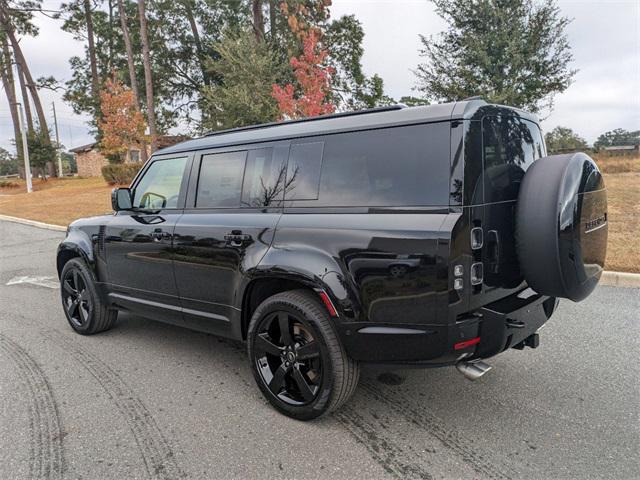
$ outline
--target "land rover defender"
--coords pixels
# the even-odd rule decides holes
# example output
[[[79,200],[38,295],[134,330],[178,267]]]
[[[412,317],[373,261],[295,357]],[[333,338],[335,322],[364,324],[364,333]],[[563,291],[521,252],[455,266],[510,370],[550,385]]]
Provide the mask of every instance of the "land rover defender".
[[[476,379],[489,369],[484,360],[510,348],[538,347],[539,330],[552,315],[561,297],[579,302],[594,290],[604,266],[607,236],[606,189],[595,162],[583,153],[548,156],[536,117],[520,110],[473,100],[412,108],[395,106],[217,132],[155,152],[128,188],[115,189],[112,196],[113,214],[73,221],[56,255],[63,308],[70,325],[79,334],[94,334],[112,327],[120,310],[201,331],[246,341],[250,368],[262,393],[278,411],[304,421],[338,408],[355,390],[362,364],[382,364],[390,368],[456,366],[467,378]]]

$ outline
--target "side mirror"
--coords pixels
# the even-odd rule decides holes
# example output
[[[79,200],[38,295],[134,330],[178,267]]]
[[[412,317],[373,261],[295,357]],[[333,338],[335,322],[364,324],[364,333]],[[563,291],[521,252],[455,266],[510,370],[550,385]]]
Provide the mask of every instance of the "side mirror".
[[[132,205],[131,190],[128,188],[113,188],[111,196],[112,209],[117,212],[123,210],[132,210]]]

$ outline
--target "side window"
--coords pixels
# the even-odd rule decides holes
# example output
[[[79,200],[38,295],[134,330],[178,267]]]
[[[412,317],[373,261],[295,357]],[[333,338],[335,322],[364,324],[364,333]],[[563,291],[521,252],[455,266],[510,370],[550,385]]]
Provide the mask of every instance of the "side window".
[[[147,169],[135,188],[133,206],[139,208],[157,209],[164,208],[177,208],[178,199],[185,168],[187,162],[187,158],[182,158],[155,160]]]
[[[291,144],[286,179],[286,200],[314,200],[318,199],[320,173],[322,164],[324,146],[324,142],[320,141],[316,141],[309,143]]]
[[[298,194],[293,198],[287,191],[286,200],[304,200],[318,198],[308,206],[329,206],[342,207],[357,206],[380,207],[405,206],[435,206],[448,205],[449,175],[450,125],[445,122],[441,123],[330,135],[323,137],[323,150],[315,152],[316,156],[322,154],[319,188],[309,180],[303,196],[299,195],[297,184],[295,189]],[[311,174],[302,167],[297,174],[302,178]],[[291,156],[288,167],[291,172]],[[317,167],[313,174],[320,168],[320,161]],[[308,153],[306,158],[314,157]],[[301,202],[295,205],[305,205]]]
[[[196,197],[196,208],[235,207],[240,207],[242,182],[247,151],[203,155],[201,164]]]
[[[517,198],[520,183],[526,171],[535,160],[544,156],[545,149],[539,127],[534,123],[516,116],[487,116],[482,119],[482,145],[484,173],[482,177],[484,181],[484,202],[489,203],[493,202],[513,200]]]
[[[241,207],[281,207],[284,195],[287,156],[289,151],[288,147],[279,146],[252,150],[248,152],[247,161],[242,190]]]
[[[544,148],[540,131],[537,125],[532,122],[513,116],[483,117],[483,149],[485,169],[499,165],[512,164],[520,166],[525,171],[533,161],[543,156]]]

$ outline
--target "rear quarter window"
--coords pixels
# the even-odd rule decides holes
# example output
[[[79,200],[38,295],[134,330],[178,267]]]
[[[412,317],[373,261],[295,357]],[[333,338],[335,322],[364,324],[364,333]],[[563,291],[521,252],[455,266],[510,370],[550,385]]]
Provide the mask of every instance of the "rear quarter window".
[[[289,180],[295,173],[295,179],[287,189],[286,199],[294,201],[292,206],[367,207],[437,206],[448,205],[450,127],[449,123],[430,124],[330,135],[315,138],[299,145],[292,145],[289,163]]]

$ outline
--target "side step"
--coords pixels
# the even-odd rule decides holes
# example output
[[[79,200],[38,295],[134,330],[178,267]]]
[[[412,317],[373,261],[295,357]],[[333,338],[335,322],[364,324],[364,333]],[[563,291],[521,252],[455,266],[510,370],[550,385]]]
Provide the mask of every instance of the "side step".
[[[485,375],[492,367],[486,363],[481,360],[474,361],[467,362],[463,361],[456,363],[456,369],[468,379],[473,381],[478,379]]]

